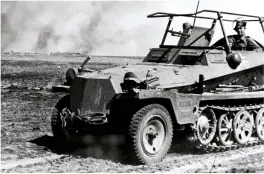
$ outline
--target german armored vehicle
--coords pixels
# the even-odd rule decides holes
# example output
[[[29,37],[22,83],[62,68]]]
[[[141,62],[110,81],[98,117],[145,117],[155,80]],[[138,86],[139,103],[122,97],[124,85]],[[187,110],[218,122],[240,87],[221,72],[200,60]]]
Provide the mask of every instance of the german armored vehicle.
[[[132,156],[140,163],[147,164],[158,162],[162,160],[170,148],[175,130],[191,129],[193,133],[195,142],[200,147],[210,149],[225,149],[257,144],[264,141],[264,93],[263,89],[264,47],[256,41],[260,49],[256,50],[232,50],[228,40],[226,23],[236,21],[223,16],[231,16],[242,17],[249,24],[258,24],[262,35],[264,34],[263,17],[208,10],[203,10],[192,14],[177,14],[157,12],[148,16],[150,18],[169,18],[161,44],[158,48],[152,48],[142,62],[134,65],[126,65],[98,71],[85,70],[84,65],[89,61],[89,57],[79,69],[77,74],[72,70],[68,70],[66,78],[70,87],[69,94],[61,99],[57,104],[53,113],[51,123],[54,136],[61,137],[74,136],[82,132],[88,132],[95,135],[110,133],[122,133],[126,135]],[[185,22],[183,32],[176,32],[171,28],[171,24],[176,17],[194,18],[193,26]],[[211,43],[217,23],[219,24],[223,38],[223,45],[216,45]],[[195,19],[208,20],[212,24],[207,28],[195,26]],[[168,37],[179,37],[178,43],[170,45],[165,44]],[[211,14],[208,17],[202,14]]]

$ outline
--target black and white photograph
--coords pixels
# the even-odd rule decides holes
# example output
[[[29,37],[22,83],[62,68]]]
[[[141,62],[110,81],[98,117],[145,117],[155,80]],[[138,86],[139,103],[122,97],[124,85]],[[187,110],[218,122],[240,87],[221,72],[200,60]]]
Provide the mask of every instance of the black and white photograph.
[[[188,173],[264,173],[264,0],[181,0],[159,1],[154,0],[122,1],[118,0],[106,1],[93,0],[89,1],[1,1],[1,165],[1,173]]]

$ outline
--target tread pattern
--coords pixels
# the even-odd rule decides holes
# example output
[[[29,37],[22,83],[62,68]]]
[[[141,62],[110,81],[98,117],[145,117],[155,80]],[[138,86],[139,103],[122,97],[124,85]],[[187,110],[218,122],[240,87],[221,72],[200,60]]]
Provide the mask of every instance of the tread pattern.
[[[60,113],[62,109],[69,106],[69,95],[66,95],[58,101],[58,102],[53,110],[51,118],[51,124],[52,132],[55,137],[62,138],[66,138],[68,136],[63,129],[60,117]]]
[[[134,153],[133,155],[139,163],[144,164],[148,163],[152,163],[151,159],[150,161],[144,159],[142,153],[138,147],[137,142],[138,144],[138,136],[139,132],[138,131],[141,125],[140,125],[146,115],[150,110],[155,109],[160,110],[166,114],[167,116],[167,124],[170,124],[167,126],[168,132],[168,141],[164,149],[166,150],[161,150],[164,152],[161,152],[161,159],[157,160],[159,161],[163,159],[166,155],[168,150],[171,145],[172,141],[173,131],[172,125],[172,121],[168,112],[162,105],[158,104],[151,104],[142,108],[133,115],[129,126],[129,136],[132,142],[132,149]],[[150,157],[153,158],[153,162],[156,162],[154,158],[155,157]],[[165,153],[163,156],[162,154],[165,152]]]

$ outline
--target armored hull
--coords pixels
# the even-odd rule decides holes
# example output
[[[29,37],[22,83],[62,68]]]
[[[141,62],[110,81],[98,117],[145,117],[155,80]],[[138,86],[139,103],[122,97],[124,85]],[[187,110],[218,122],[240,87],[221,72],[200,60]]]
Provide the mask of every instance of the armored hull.
[[[147,164],[158,162],[164,158],[169,149],[172,142],[173,132],[186,129],[192,131],[192,140],[200,148],[215,150],[220,149],[227,149],[263,143],[264,139],[264,47],[257,42],[259,50],[232,50],[227,38],[223,23],[233,21],[229,19],[222,18],[221,14],[242,16],[238,14],[205,10],[192,14],[173,14],[160,12],[149,15],[150,18],[165,17],[169,19],[160,47],[151,49],[141,63],[116,67],[98,71],[88,70],[83,67],[90,60],[89,56],[78,69],[78,73],[69,69],[66,74],[67,84],[70,85],[68,94],[58,102],[52,116],[52,129],[55,136],[65,138],[79,134],[95,134],[120,133],[127,137],[127,143],[130,148],[131,158],[140,163]],[[183,32],[177,32],[170,28],[172,18],[181,16],[213,20],[211,28],[198,27],[184,24]],[[215,45],[209,46],[215,30],[215,25],[218,20],[222,28],[224,45]],[[178,45],[164,45],[168,34],[180,37]],[[264,34],[263,17],[248,15],[242,15],[255,19],[246,21],[253,22],[259,20]],[[198,16],[202,12],[216,13],[217,18]]]
[[[204,75],[203,92],[208,92],[213,91],[220,85],[240,85],[246,87],[254,85],[260,86],[264,84],[264,76],[263,72],[264,66],[264,52],[249,52],[239,52],[243,56],[243,60],[240,66],[235,70],[231,69],[228,65],[225,59],[226,56],[224,52],[218,51],[208,51],[203,57],[205,64],[203,65],[188,65],[164,64],[148,63],[145,62],[134,65],[128,65],[95,72],[78,76],[71,86],[70,95],[73,96],[71,102],[71,109],[76,111],[78,108],[82,114],[87,113],[104,113],[105,111],[110,109],[111,101],[113,101],[117,95],[121,95],[124,93],[120,85],[124,82],[124,77],[127,72],[132,72],[137,76],[138,80],[143,82],[147,79],[156,78],[157,80],[148,85],[153,86],[155,90],[168,90],[181,93],[194,93],[199,80],[199,75]]]

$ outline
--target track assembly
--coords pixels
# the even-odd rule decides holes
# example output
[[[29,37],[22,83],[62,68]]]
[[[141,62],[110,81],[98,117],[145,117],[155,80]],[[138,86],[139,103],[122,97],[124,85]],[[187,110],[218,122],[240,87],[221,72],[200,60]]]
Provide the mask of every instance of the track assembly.
[[[246,147],[253,146],[261,144],[264,144],[264,104],[256,104],[236,107],[238,106],[229,107],[212,105],[201,108],[202,111],[210,109],[215,113],[221,113],[220,115],[216,115],[216,118],[219,118],[217,124],[217,132],[211,141],[207,144],[203,143],[199,137],[199,129],[200,125],[196,124],[194,128],[194,138],[191,139],[192,147],[197,148],[206,152],[215,152],[224,151]]]

